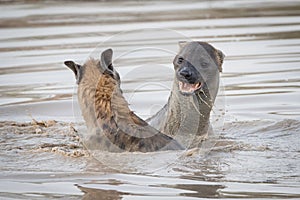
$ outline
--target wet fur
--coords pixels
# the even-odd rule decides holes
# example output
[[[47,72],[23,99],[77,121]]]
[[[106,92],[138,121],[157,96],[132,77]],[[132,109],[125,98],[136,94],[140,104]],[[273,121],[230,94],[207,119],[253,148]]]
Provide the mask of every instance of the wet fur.
[[[209,44],[204,42],[184,42],[179,44],[180,46],[180,51],[175,57],[173,62],[175,70],[175,76],[172,90],[167,103],[157,114],[147,120],[150,124],[167,135],[173,136],[177,135],[178,139],[185,147],[190,148],[201,146],[201,141],[205,139],[210,131],[212,131],[209,120],[211,111],[218,91],[219,83],[219,72],[222,72],[222,67],[224,55],[221,51],[216,49]],[[197,69],[198,78],[203,84],[200,90],[191,95],[187,96],[182,94],[179,89],[178,71],[182,67],[177,64],[179,57],[184,57],[187,61],[185,67],[192,66]],[[205,58],[209,61],[207,69],[201,69],[201,57]]]
[[[120,82],[110,73],[106,73],[104,66],[101,66],[99,60],[90,59],[82,66],[80,68],[79,74],[81,75],[81,79],[78,84],[78,99],[83,116],[89,132],[84,140],[89,149],[96,150],[105,150],[115,152],[128,151],[132,152],[136,151],[143,152],[151,152],[161,150],[175,150],[182,149],[181,145],[169,136],[165,135],[148,125],[148,123],[141,119],[130,110],[127,102],[123,96],[120,87]]]

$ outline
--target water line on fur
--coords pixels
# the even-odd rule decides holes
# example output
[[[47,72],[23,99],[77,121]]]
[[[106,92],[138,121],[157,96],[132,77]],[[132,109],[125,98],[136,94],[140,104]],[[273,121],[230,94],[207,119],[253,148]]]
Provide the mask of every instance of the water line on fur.
[[[192,100],[194,99],[192,99],[191,102],[195,109],[200,115],[201,117],[205,117],[204,116],[200,111],[195,104],[196,103]],[[193,96],[189,97],[191,98],[193,98]]]
[[[202,98],[199,92],[197,95],[202,102],[204,102],[204,104],[206,104],[211,110],[212,108],[212,106],[210,105],[203,99]],[[207,97],[205,94],[203,90],[200,91],[204,93],[203,94]]]

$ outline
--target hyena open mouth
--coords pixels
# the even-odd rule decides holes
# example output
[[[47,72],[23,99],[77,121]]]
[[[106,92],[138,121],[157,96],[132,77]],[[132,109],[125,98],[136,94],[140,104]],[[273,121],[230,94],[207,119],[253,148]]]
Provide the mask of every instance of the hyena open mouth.
[[[200,82],[193,84],[183,82],[179,81],[179,90],[184,94],[191,94],[200,89],[202,85],[201,82]]]

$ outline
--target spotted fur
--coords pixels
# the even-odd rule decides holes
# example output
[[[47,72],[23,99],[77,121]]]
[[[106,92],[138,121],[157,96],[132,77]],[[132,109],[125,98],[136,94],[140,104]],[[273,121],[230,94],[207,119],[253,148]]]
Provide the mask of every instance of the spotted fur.
[[[79,78],[78,73],[82,79],[78,83],[78,99],[80,107],[90,135],[89,140],[85,142],[91,148],[101,150],[106,150],[115,152],[126,151],[132,152],[136,151],[145,152],[150,152],[162,150],[177,150],[182,149],[181,145],[171,137],[164,134],[152,127],[146,122],[140,118],[133,112],[129,108],[128,104],[121,91],[119,77],[116,71],[112,67],[109,56],[112,56],[112,51],[107,53],[108,50],[102,53],[101,60],[89,59],[83,66],[77,65],[81,66],[74,72]],[[64,63],[73,70],[75,63],[70,61]]]

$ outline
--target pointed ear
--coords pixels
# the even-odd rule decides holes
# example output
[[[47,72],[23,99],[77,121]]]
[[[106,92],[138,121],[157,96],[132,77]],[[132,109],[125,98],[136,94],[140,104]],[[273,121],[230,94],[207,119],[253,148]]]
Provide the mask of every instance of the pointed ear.
[[[225,54],[221,51],[216,49],[215,54],[216,52],[216,57],[219,71],[222,72],[223,70],[222,66],[224,58],[225,58]]]
[[[179,41],[178,43],[179,47],[179,51],[180,50],[189,42],[185,41]]]
[[[75,76],[77,75],[77,71],[75,66],[77,65],[72,61],[65,61],[64,64],[70,69],[74,72]]]
[[[101,66],[104,70],[104,71],[108,69],[108,70],[113,71],[112,64],[112,59],[113,53],[112,49],[109,49],[105,50],[103,53],[102,51],[100,62]]]
[[[65,61],[64,64],[74,72],[76,80],[77,85],[78,84],[81,78],[81,68],[82,66],[78,64],[74,63],[76,62],[70,61]]]

